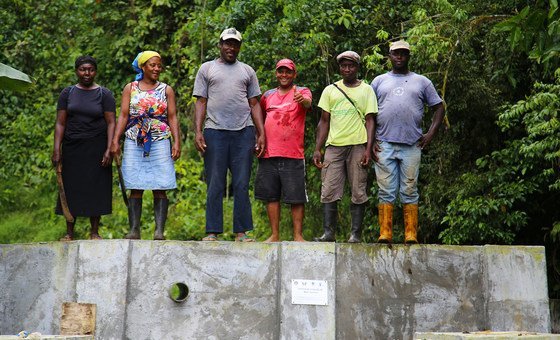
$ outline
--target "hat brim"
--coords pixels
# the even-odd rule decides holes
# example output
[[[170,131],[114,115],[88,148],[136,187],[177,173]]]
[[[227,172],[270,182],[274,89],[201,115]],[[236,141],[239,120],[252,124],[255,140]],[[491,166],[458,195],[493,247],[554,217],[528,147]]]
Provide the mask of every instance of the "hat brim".
[[[398,48],[394,48],[389,50],[390,52],[400,50],[405,50],[410,52],[410,49],[405,47],[396,47]]]
[[[276,66],[276,70],[280,69],[280,68],[284,67],[290,70],[295,71],[296,71],[295,67],[291,65],[283,64]]]
[[[344,56],[344,57],[337,58],[337,62],[339,63],[343,61],[343,60],[347,60],[357,64],[359,65],[360,63],[361,62],[355,59],[353,59],[349,57]]]
[[[224,41],[232,39],[240,42],[243,41],[238,37],[235,35],[225,35],[220,38],[223,42]]]

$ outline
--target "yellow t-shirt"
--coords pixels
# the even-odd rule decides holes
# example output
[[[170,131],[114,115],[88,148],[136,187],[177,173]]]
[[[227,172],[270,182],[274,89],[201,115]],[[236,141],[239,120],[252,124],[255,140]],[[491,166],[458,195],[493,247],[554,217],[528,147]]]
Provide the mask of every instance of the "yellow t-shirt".
[[[320,98],[318,106],[325,111],[330,112],[330,127],[326,143],[326,145],[340,146],[355,145],[363,144],[367,142],[367,134],[365,126],[365,116],[368,114],[374,114],[378,112],[377,99],[371,86],[362,81],[359,86],[351,88],[345,86],[342,80],[335,83],[352,99],[358,110],[350,102],[343,93],[332,85],[327,86],[324,90]]]

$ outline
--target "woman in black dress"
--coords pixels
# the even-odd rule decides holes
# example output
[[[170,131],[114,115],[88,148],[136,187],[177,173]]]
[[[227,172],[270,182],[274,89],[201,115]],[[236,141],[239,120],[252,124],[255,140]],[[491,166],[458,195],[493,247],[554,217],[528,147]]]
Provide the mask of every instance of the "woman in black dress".
[[[111,161],[109,146],[113,136],[115,125],[115,99],[109,90],[95,83],[97,68],[96,60],[89,56],[81,56],[75,60],[75,70],[78,80],[78,84],[65,88],[61,93],[58,100],[52,160],[55,167],[62,162],[62,177],[69,210],[73,217],[81,216],[89,217],[91,226],[90,239],[101,239],[98,230],[101,215],[111,214],[112,208],[112,188]],[[60,240],[65,241],[73,240],[75,222],[67,222],[67,234]],[[59,196],[56,209],[56,214],[63,215]]]

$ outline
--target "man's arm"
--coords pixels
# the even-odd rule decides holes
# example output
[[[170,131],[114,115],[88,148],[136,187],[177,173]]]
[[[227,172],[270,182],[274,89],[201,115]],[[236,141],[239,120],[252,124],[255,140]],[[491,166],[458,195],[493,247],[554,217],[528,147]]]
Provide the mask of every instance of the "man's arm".
[[[378,154],[381,150],[381,149],[376,139],[376,130],[375,125],[377,124],[376,119],[377,119],[377,115],[376,115],[373,117],[374,121],[374,127],[372,137],[373,148],[372,151],[373,160],[376,162],[378,161]]]
[[[375,118],[373,113],[368,113],[365,118],[365,124],[367,136],[367,140],[366,149],[363,156],[362,155],[361,166],[368,166],[372,158],[377,162],[377,157],[373,151],[373,146],[375,142]]]
[[[204,153],[207,146],[202,132],[205,118],[206,114],[207,102],[207,98],[197,97],[195,104],[195,146],[198,151]]]
[[[439,103],[429,108],[434,112],[431,125],[427,133],[422,136],[419,141],[419,148],[425,148],[431,142],[437,131],[442,122],[444,115],[444,108],[443,103]]]
[[[312,101],[311,97],[306,96],[305,97],[301,91],[298,91],[296,85],[293,85],[294,93],[294,101],[298,103],[303,105],[306,109],[309,109],[311,106]]]
[[[266,140],[263,119],[263,115],[261,107],[256,96],[248,99],[251,110],[251,114],[257,133],[256,154],[258,158],[264,153],[266,145]]]
[[[325,143],[327,138],[330,127],[330,113],[324,110],[322,110],[321,118],[318,124],[317,129],[316,143],[315,150],[313,154],[313,161],[316,167],[321,168],[323,167],[321,150]]]

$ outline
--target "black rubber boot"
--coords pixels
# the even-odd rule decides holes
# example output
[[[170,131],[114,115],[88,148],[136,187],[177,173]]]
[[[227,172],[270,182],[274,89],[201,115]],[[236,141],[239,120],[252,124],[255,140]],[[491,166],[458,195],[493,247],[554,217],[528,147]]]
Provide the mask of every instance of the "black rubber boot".
[[[335,235],[337,227],[337,201],[329,203],[323,203],[323,222],[324,234],[320,237],[313,238],[315,242],[335,242]]]
[[[169,200],[166,198],[154,198],[154,209],[155,225],[154,240],[165,240],[164,233],[164,228],[167,217]]]
[[[140,225],[142,209],[142,198],[129,198],[128,210],[128,214],[130,230],[128,234],[124,237],[127,239],[141,239],[140,230]]]
[[[351,219],[351,235],[347,243],[360,243],[362,235],[362,229],[364,216],[366,203],[360,204],[355,204],[351,203],[350,207]]]

